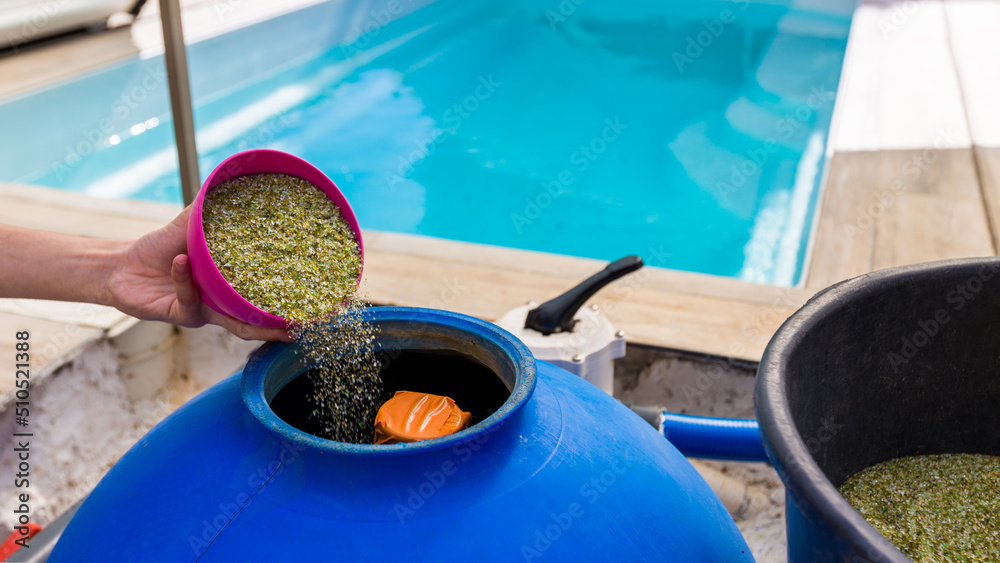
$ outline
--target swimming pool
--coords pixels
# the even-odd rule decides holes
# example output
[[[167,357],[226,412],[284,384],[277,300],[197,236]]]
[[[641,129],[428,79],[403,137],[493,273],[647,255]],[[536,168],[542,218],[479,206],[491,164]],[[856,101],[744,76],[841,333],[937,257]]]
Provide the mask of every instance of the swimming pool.
[[[389,0],[320,4],[188,47],[202,177],[228,155],[247,148],[268,147],[295,153],[322,168],[347,195],[363,227],[604,259],[640,253],[650,265],[728,276],[784,286],[799,281],[824,165],[824,150],[850,22],[850,9],[819,11],[782,3],[559,0],[481,2]],[[56,187],[105,197],[181,201],[162,57],[134,59],[0,105],[0,122],[7,133],[0,142],[0,179]]]

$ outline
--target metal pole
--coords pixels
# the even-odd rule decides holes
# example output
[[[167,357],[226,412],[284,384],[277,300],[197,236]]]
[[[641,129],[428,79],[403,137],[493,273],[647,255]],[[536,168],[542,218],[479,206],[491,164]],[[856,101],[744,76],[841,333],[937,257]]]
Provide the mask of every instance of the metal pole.
[[[194,125],[185,47],[180,12],[179,0],[160,0],[159,2],[165,52],[165,59],[178,160],[184,204],[189,205],[193,202],[201,185],[196,146]]]

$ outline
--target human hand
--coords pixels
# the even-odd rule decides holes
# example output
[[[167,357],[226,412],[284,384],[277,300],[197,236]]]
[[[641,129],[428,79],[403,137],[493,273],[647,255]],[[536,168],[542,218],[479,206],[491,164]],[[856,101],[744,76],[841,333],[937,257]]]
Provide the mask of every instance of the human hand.
[[[141,319],[162,321],[187,327],[199,327],[209,323],[219,325],[245,340],[279,340],[289,342],[293,340],[286,329],[258,327],[216,312],[201,300],[199,291],[193,279],[187,249],[187,228],[191,209],[189,205],[169,224],[134,241],[123,242],[122,255],[116,267],[108,277],[106,291],[108,303],[123,312]]]

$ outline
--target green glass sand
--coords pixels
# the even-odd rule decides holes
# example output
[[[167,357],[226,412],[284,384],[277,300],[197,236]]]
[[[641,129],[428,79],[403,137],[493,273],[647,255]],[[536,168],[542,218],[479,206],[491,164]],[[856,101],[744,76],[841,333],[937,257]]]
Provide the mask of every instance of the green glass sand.
[[[222,275],[238,293],[259,308],[286,319],[308,361],[316,366],[309,373],[313,383],[310,414],[321,429],[321,437],[343,442],[371,443],[375,413],[384,400],[377,358],[373,350],[376,328],[360,315],[366,303],[357,295],[356,287],[362,264],[358,241],[336,205],[322,191],[303,179],[281,174],[255,174],[236,178],[220,185],[206,194],[203,215],[204,231],[209,250]]]
[[[940,454],[899,458],[870,467],[849,478],[840,488],[840,493],[879,531],[914,562],[1000,562],[1000,456],[957,454]]]

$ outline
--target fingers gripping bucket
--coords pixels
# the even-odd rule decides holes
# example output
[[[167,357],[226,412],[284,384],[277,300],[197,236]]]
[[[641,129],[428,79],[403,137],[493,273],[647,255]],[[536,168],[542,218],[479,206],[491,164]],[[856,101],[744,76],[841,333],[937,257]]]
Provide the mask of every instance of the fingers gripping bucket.
[[[266,149],[254,149],[235,154],[222,162],[207,178],[193,204],[188,227],[188,253],[195,282],[198,286],[203,301],[214,310],[220,313],[254,325],[268,327],[286,327],[286,321],[255,306],[238,293],[221,274],[210,253],[205,238],[203,223],[203,211],[205,195],[212,189],[234,178],[253,174],[268,173],[278,173],[297,177],[307,181],[324,192],[336,205],[357,239],[363,271],[364,249],[360,227],[352,209],[344,196],[332,181],[318,169],[301,158],[283,152]],[[362,277],[359,270],[358,284]]]

